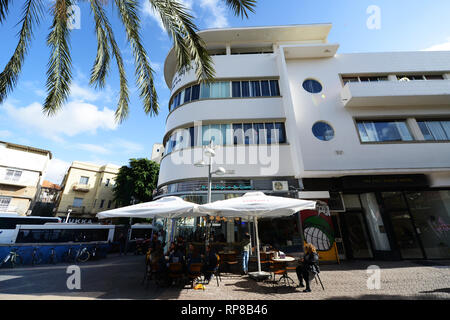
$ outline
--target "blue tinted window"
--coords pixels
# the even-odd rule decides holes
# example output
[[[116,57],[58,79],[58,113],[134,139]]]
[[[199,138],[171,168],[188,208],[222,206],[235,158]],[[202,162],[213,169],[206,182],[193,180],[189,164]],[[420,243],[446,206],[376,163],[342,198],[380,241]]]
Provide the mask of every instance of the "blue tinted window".
[[[243,81],[242,83],[241,81],[242,87],[242,97],[249,97],[250,95],[250,85],[248,81]]]
[[[270,82],[270,86],[271,96],[280,96],[279,86],[278,84],[278,80],[271,80]]]
[[[241,97],[241,90],[240,81],[233,81],[232,84],[232,97]]]
[[[317,81],[312,79],[308,79],[303,82],[303,88],[307,91],[311,93],[320,93],[322,90],[322,85]]]
[[[264,80],[262,81],[261,82],[261,86],[262,96],[270,96],[269,81],[265,80]]]
[[[319,121],[314,124],[312,128],[312,131],[315,137],[323,141],[327,141],[332,139],[334,136],[334,131],[332,127],[328,124],[322,121]]]
[[[260,81],[251,81],[251,92],[253,93],[250,95],[254,97],[261,96],[261,94]]]
[[[191,101],[197,100],[199,99],[200,89],[200,85],[194,85],[191,90],[192,90],[191,97]]]
[[[278,143],[284,143],[286,142],[285,127],[284,123],[275,123],[275,127],[278,137]]]
[[[184,103],[189,102],[191,99],[191,87],[185,89]]]
[[[277,143],[276,142],[275,137],[276,135],[274,130],[275,130],[274,124],[272,123],[266,123],[265,125],[267,137],[267,144]]]
[[[233,124],[233,142],[235,145],[239,144],[243,144],[243,135],[242,124]]]

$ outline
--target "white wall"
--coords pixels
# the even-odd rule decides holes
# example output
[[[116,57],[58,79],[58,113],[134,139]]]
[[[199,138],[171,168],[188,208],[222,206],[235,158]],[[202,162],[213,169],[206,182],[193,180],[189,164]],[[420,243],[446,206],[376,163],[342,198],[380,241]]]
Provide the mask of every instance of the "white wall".
[[[4,147],[4,145],[0,143],[0,166],[15,168],[34,171],[44,172],[47,166],[49,160],[49,156],[39,154],[35,153],[22,151],[8,148]]]
[[[40,176],[38,172],[23,170],[20,179],[17,181],[9,180],[5,180],[6,173],[8,168],[2,167],[0,167],[0,183],[12,184],[20,186],[35,187],[37,187],[38,183],[40,180]]]
[[[442,143],[361,144],[352,117],[375,116],[394,116],[445,115],[450,116],[450,101],[448,106],[420,106],[408,107],[402,106],[392,107],[344,108],[340,96],[342,85],[339,77],[339,73],[390,73],[440,71],[450,70],[450,52],[425,52],[399,53],[383,53],[338,55],[334,58],[295,60],[286,61],[294,113],[294,117],[288,117],[288,123],[293,120],[298,132],[297,141],[293,142],[294,157],[305,166],[295,173],[297,177],[316,176],[332,176],[356,170],[360,173],[377,171],[384,172],[419,170],[448,170],[450,166],[450,143]],[[312,125],[319,120],[328,122],[335,129],[335,138],[329,141],[320,141],[312,135]],[[305,78],[315,78],[323,84],[323,92],[314,95],[307,92],[301,86]],[[288,130],[287,134],[293,134]]]

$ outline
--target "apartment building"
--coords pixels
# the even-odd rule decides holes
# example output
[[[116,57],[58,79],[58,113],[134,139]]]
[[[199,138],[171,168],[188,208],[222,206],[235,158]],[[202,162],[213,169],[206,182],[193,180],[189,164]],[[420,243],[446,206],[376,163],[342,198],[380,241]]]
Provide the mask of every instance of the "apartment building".
[[[158,163],[159,165],[164,154],[164,145],[160,143],[155,143],[152,148],[152,152],[150,160]]]
[[[30,215],[34,203],[39,192],[48,163],[51,159],[52,155],[50,151],[12,143],[0,141],[0,212],[5,213],[15,213],[21,215]]]
[[[96,221],[95,215],[99,212],[117,207],[114,200],[113,188],[116,176],[120,167],[111,164],[107,164],[102,166],[84,162],[74,161],[69,168],[67,173],[64,178],[62,185],[63,189],[57,205],[56,214],[59,217],[65,219],[70,212],[69,221],[76,222],[91,222]]]
[[[193,69],[182,74],[176,72],[176,60],[173,49],[168,53],[164,68],[166,84],[172,90],[163,142],[165,149],[161,162],[157,196],[177,195],[194,202],[205,203],[207,195],[207,169],[194,165],[205,159],[204,147],[212,144],[215,149],[213,171],[221,165],[225,170],[221,176],[213,176],[212,201],[238,196],[250,190],[256,190],[275,195],[325,201],[329,205],[313,212],[303,212],[292,217],[260,222],[261,243],[271,243],[286,252],[300,252],[303,241],[313,242],[324,257],[355,259],[433,259],[450,258],[450,52],[398,52],[343,54],[338,53],[339,44],[327,42],[331,24],[219,29],[200,31],[214,62],[217,80],[212,83],[198,83]],[[234,233],[243,222],[227,221],[218,229],[232,242],[239,236]]]

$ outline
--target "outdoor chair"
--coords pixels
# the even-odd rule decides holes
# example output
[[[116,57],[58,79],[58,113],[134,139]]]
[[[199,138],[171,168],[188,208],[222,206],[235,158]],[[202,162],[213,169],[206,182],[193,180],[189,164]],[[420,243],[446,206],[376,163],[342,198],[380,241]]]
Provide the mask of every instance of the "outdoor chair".
[[[217,283],[217,286],[219,286],[219,281],[223,281],[221,280],[220,267],[220,258],[218,258],[218,261],[215,269],[213,273],[213,275],[216,279]]]
[[[263,271],[269,271],[272,260],[271,262],[271,255],[267,253],[263,252],[260,252],[260,261],[261,267]]]
[[[159,287],[164,286],[165,280],[164,272],[161,270],[159,264],[156,262],[152,263],[151,262],[151,266],[150,279],[154,279],[156,286]]]
[[[183,271],[183,267],[182,263],[170,263],[169,266],[168,273],[168,277],[171,283],[173,281],[180,283],[184,276]]]
[[[270,271],[273,275],[271,278],[273,286],[275,286],[275,284],[280,284],[278,283],[282,282],[289,287],[291,283],[295,282],[288,276],[287,271],[287,267],[285,263],[281,262],[273,262],[272,260],[270,267]],[[281,276],[277,282],[276,278],[277,274]]]
[[[238,262],[236,254],[227,254],[225,255],[224,256],[225,260],[225,264],[227,267],[227,272],[230,273],[232,265],[233,266],[238,265],[239,262]]]
[[[188,278],[190,285],[191,283],[191,288],[194,288],[194,283],[197,279],[201,278],[202,274],[202,263],[193,263],[189,266],[188,273]]]

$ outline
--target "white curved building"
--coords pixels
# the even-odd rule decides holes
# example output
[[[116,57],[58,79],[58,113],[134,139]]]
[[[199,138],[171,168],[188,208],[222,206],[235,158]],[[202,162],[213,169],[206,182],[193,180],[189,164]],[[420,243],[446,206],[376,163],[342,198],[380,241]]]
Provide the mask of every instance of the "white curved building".
[[[199,32],[212,56],[216,72],[216,83],[198,84],[194,70],[177,75],[173,49],[167,56],[164,69],[166,82],[171,91],[170,112],[167,118],[157,196],[178,195],[196,202],[205,202],[207,193],[207,168],[193,166],[197,161],[206,160],[202,147],[212,142],[217,147],[212,168],[223,167],[228,171],[224,176],[213,176],[212,201],[240,195],[250,190],[258,190],[282,196],[321,199],[328,201],[331,212],[332,243],[336,240],[340,256],[350,258],[450,258],[450,52],[406,52],[338,54],[338,44],[327,43],[330,24],[217,29]],[[308,222],[294,218],[295,227],[281,231],[283,224],[275,228],[277,234],[267,234],[267,238],[279,237],[279,247],[286,248],[295,244],[304,236],[301,226]],[[226,236],[233,238],[233,231],[226,229]]]

